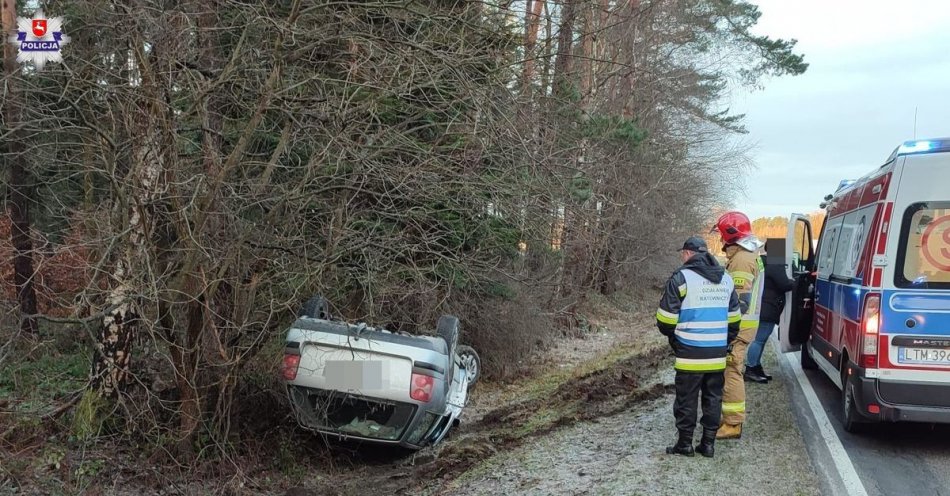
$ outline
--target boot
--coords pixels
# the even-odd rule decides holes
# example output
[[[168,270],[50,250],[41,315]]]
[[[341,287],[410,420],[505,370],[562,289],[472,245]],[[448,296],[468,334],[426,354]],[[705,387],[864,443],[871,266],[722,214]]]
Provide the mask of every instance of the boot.
[[[770,379],[770,377],[765,376],[760,366],[756,367],[751,367],[747,366],[743,375],[745,382],[753,382],[762,384],[767,383]]]
[[[666,453],[672,455],[680,455],[690,457],[694,457],[694,450],[691,443],[693,441],[688,437],[680,434],[675,445],[666,448]]]
[[[769,381],[773,380],[773,376],[766,373],[761,365],[757,366],[759,367],[756,367],[758,373]]]
[[[742,428],[741,424],[734,425],[728,424],[722,424],[716,434],[716,439],[737,439],[741,438]]]
[[[715,430],[704,430],[700,443],[695,446],[695,451],[707,458],[712,458],[714,455],[714,445],[717,433]]]

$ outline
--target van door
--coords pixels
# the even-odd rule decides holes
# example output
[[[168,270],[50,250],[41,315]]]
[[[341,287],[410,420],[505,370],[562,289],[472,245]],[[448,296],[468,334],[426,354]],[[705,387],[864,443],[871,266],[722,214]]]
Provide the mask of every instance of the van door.
[[[802,344],[807,341],[812,325],[814,310],[814,255],[812,229],[808,217],[802,214],[791,214],[785,241],[786,273],[795,283],[781,316],[779,327],[779,339],[782,352],[790,352],[799,350]]]
[[[950,382],[950,194],[946,186],[950,178],[950,152],[909,155],[901,166],[901,175],[894,204],[893,225],[887,247],[887,265],[885,269],[881,304],[882,310],[880,367],[888,369],[883,377],[899,380]],[[882,395],[891,402],[901,398],[895,390],[882,390]],[[939,401],[939,406],[950,407],[950,396]]]

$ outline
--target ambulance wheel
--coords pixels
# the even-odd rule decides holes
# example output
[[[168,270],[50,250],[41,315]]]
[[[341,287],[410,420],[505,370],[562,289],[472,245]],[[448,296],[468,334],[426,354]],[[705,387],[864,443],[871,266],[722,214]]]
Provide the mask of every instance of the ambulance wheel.
[[[843,417],[842,419],[844,431],[851,433],[860,433],[865,425],[858,410],[858,405],[856,404],[854,390],[855,386],[853,380],[845,376],[842,381],[843,388],[842,391],[842,397]]]
[[[808,349],[808,341],[802,345],[801,352],[801,366],[803,370],[814,370],[818,369],[818,365],[814,359],[811,355]]]

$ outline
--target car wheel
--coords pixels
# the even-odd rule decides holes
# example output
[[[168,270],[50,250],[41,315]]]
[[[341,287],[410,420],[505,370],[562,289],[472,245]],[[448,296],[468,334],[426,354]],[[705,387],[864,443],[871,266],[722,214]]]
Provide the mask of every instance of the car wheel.
[[[814,370],[818,369],[818,366],[814,359],[811,355],[808,350],[808,343],[807,341],[802,345],[801,354],[801,365],[802,369],[807,370]]]
[[[851,433],[859,433],[865,424],[862,420],[860,414],[857,409],[857,405],[854,396],[854,381],[849,378],[845,377],[842,382],[843,386],[842,393],[843,421],[843,426],[845,431]]]
[[[329,305],[326,299],[319,295],[315,295],[305,302],[299,313],[299,317],[305,317],[318,319],[329,320]]]
[[[466,368],[467,388],[471,389],[480,377],[481,370],[480,359],[477,353],[471,346],[461,345],[457,349],[457,354],[462,368]]]
[[[459,320],[457,317],[450,315],[442,315],[439,319],[437,325],[437,334],[445,341],[447,348],[449,358],[450,357],[454,356],[458,340],[459,330]]]

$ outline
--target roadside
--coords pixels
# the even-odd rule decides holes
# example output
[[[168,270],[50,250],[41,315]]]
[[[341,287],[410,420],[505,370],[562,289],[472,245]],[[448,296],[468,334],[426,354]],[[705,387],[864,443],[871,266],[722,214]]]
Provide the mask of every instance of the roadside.
[[[715,459],[671,457],[662,452],[675,436],[672,415],[672,361],[664,339],[653,329],[651,316],[615,310],[591,321],[591,331],[581,338],[567,339],[538,358],[540,372],[506,386],[479,387],[460,429],[442,445],[389,463],[353,466],[314,484],[304,483],[287,494],[363,494],[368,491],[391,494],[478,495],[497,494],[708,494],[711,488],[728,487],[733,494],[820,495],[818,480],[795,421],[782,378],[768,385],[749,384],[749,419],[743,439],[719,443]],[[764,358],[767,369],[780,369],[772,349]]]
[[[672,393],[609,417],[578,424],[530,442],[518,449],[500,454],[485,461],[464,474],[443,490],[443,494],[483,495],[488,494],[649,494],[694,495],[708,494],[711,488],[729,488],[730,494],[820,495],[817,478],[792,414],[788,396],[781,381],[766,385],[751,384],[748,389],[749,417],[742,440],[717,442],[717,453],[714,459],[671,457],[662,452],[675,436],[671,415]],[[673,374],[668,369],[658,377],[665,384],[672,384]],[[774,369],[778,369],[775,356],[770,349],[765,364]]]
[[[480,421],[485,414],[500,405],[517,401],[530,390],[542,385],[565,381],[573,375],[577,375],[585,369],[596,368],[597,364],[623,353],[648,350],[662,346],[664,342],[650,326],[644,324],[648,315],[633,308],[622,308],[616,303],[598,297],[584,308],[587,318],[587,330],[576,336],[559,339],[548,348],[529,358],[529,372],[520,379],[504,384],[495,382],[481,383],[476,387],[462,417],[463,425],[467,425]]]
[[[562,340],[531,359],[533,372],[507,385],[478,384],[460,425],[443,444],[386,463],[370,464],[356,463],[313,484],[314,480],[291,489],[287,494],[364,494],[370,491],[388,494],[439,494],[450,489],[458,476],[476,467],[485,460],[513,450],[534,439],[541,439],[570,426],[612,416],[663,396],[667,387],[655,378],[658,371],[669,369],[670,356],[660,335],[644,324],[646,318],[633,310],[620,310],[612,304],[604,303],[602,308],[592,310],[588,330],[579,336]]]
[[[669,457],[662,449],[673,440],[672,397],[672,359],[665,340],[653,327],[652,314],[602,299],[589,303],[587,329],[579,336],[561,339],[543,352],[523,360],[531,371],[509,384],[487,382],[478,384],[460,425],[443,444],[415,453],[334,443],[296,427],[286,415],[274,415],[275,431],[267,440],[278,445],[278,459],[245,454],[242,458],[222,463],[220,471],[199,476],[169,473],[158,464],[146,469],[140,464],[149,463],[134,449],[124,451],[118,462],[126,474],[137,473],[134,483],[96,465],[90,473],[84,458],[63,451],[50,462],[36,443],[35,454],[18,460],[31,466],[17,472],[40,477],[33,481],[19,480],[20,493],[55,491],[57,477],[64,472],[76,478],[69,487],[84,487],[107,494],[285,494],[298,496],[324,494],[705,494],[713,487],[735,488],[733,494],[819,495],[817,480],[792,416],[788,395],[780,381],[766,386],[749,385],[750,420],[743,440],[719,443],[715,459]],[[765,358],[768,369],[778,371],[771,349]],[[0,470],[0,495],[4,486],[4,470]],[[650,296],[623,301],[652,300]]]

